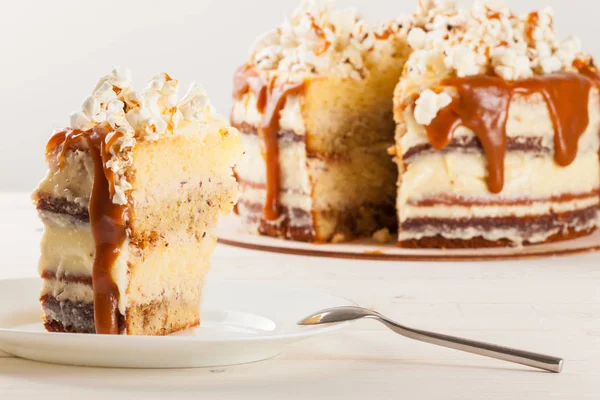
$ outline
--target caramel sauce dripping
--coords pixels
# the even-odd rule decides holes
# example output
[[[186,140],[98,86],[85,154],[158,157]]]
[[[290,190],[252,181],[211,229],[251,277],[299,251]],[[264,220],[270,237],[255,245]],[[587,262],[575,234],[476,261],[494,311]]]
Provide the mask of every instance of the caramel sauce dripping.
[[[114,141],[118,139],[120,134],[114,134],[107,145],[106,136],[113,131],[107,126],[99,125],[88,131],[80,131],[70,130],[57,133],[49,141],[46,149],[47,153],[53,152],[59,146],[63,145],[58,157],[62,169],[66,153],[78,142],[83,140],[87,143],[94,166],[94,179],[89,208],[90,223],[96,251],[94,260],[92,277],[94,298],[94,315],[96,334],[119,334],[118,288],[112,277],[112,268],[120,253],[120,248],[126,239],[125,216],[128,207],[113,203],[110,183],[114,178],[114,173],[105,167],[106,162],[110,159],[110,154],[107,150]]]
[[[599,71],[592,58],[578,58],[573,62],[573,67],[579,71],[579,72],[587,77],[592,80],[595,84],[596,88],[600,90],[600,75]],[[598,156],[600,160],[600,147],[598,150]]]
[[[538,12],[533,12],[528,15],[527,22],[526,32],[525,32],[527,41],[530,45],[534,43],[534,40],[533,35],[537,26],[539,22],[540,17]]]
[[[597,67],[592,59],[587,59],[577,58],[573,63],[573,67],[577,69],[580,73],[591,79],[598,85],[600,84],[600,74]]]
[[[311,21],[311,27],[315,33],[320,39],[324,41],[323,45],[318,49],[315,52],[316,55],[319,56],[323,54],[330,48],[331,44],[327,39],[325,34],[322,28],[317,24],[314,16],[310,14],[308,14],[309,17]]]
[[[577,156],[579,139],[588,127],[589,122],[588,107],[590,92],[596,81],[582,73],[557,73],[549,75],[511,82],[495,76],[482,75],[459,78],[450,78],[442,81],[441,85],[453,88],[458,92],[449,106],[441,110],[429,126],[425,126],[431,146],[437,150],[443,150],[452,142],[456,129],[461,126],[471,129],[478,138],[482,146],[488,162],[488,187],[491,193],[500,193],[504,185],[504,165],[507,137],[506,129],[511,101],[515,94],[526,95],[541,94],[547,104],[555,132],[555,160],[558,165],[565,167],[571,164]]]
[[[263,155],[266,165],[266,203],[263,210],[263,214],[266,220],[271,221],[278,219],[280,215],[280,183],[279,149],[278,134],[280,127],[280,120],[279,115],[284,106],[288,96],[302,93],[305,87],[305,83],[278,82],[276,78],[272,78],[267,81],[248,65],[239,68],[234,77],[234,98],[239,100],[250,91],[254,94],[257,100],[257,109],[263,115],[258,131],[263,143]]]
[[[485,6],[486,10],[486,15],[488,19],[501,19],[499,18],[503,15],[502,14],[500,11],[494,10],[491,8],[487,6]]]
[[[50,138],[47,144],[45,149],[46,155],[50,155],[60,146],[65,142],[66,137],[70,130],[64,130],[56,133]],[[59,161],[63,161],[63,153],[61,153]]]
[[[375,32],[374,35],[376,39],[381,40],[386,40],[394,34],[393,30],[391,28],[387,28],[382,32]]]

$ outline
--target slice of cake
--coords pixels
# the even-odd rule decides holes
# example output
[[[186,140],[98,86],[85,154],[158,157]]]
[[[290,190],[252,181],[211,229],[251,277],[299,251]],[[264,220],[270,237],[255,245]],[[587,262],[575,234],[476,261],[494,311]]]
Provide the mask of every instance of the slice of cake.
[[[45,227],[39,268],[44,281],[41,297],[46,330],[57,332],[144,335],[164,335],[200,324],[199,306],[204,282],[216,242],[213,232],[219,216],[230,212],[237,199],[238,191],[232,168],[242,153],[240,135],[215,113],[203,90],[194,84],[181,99],[177,94],[178,82],[164,73],[152,79],[143,91],[132,91],[129,72],[116,70],[112,74],[102,78],[93,92],[85,101],[82,110],[72,115],[70,127],[52,136],[45,151],[50,171],[33,196]]]
[[[575,38],[559,41],[552,25],[553,15],[550,9],[518,17],[506,9],[493,9],[476,2],[472,9],[459,9],[450,1],[422,2],[408,37],[413,50],[395,93],[396,155],[400,173],[397,200],[400,245],[406,247],[477,247],[531,244],[566,239],[588,234],[598,227],[600,174],[599,151],[600,114],[598,79],[593,62],[581,54],[581,43]]]
[[[394,140],[394,124],[392,116],[393,91],[401,72],[408,50],[401,34],[402,26],[396,26],[396,31],[377,33],[370,29],[354,10],[337,11],[330,7],[330,2],[307,1],[282,26],[260,38],[251,51],[249,59],[236,73],[232,122],[242,133],[246,154],[235,170],[243,192],[237,211],[252,230],[261,234],[302,241],[324,242],[345,240],[357,235],[368,235],[380,228],[396,229],[395,198],[397,172],[387,153]]]

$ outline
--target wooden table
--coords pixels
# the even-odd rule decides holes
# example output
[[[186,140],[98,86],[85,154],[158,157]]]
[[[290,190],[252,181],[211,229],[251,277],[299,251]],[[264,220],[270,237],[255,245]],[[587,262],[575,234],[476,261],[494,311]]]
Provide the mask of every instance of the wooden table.
[[[564,374],[556,375],[411,341],[395,335],[374,322],[364,321],[344,330],[307,340],[291,347],[281,356],[263,363],[223,368],[175,370],[120,370],[71,367],[43,364],[0,355],[0,399],[32,398],[45,400],[70,398],[93,399],[138,399],[166,398],[219,399],[223,398],[262,399],[364,398],[381,399],[600,399],[600,253],[561,258],[506,262],[472,263],[418,263],[357,261],[296,257],[248,251],[222,246],[217,249],[210,278],[259,281],[287,287],[313,288],[348,298],[364,306],[373,308],[409,325],[565,357],[566,363]],[[5,194],[0,196],[2,262],[0,266],[0,279],[35,276],[41,226],[26,194]]]

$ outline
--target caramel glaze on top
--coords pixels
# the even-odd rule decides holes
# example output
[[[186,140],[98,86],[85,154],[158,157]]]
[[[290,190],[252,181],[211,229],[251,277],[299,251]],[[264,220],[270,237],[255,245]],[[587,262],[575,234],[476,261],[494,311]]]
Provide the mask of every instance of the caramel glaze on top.
[[[111,144],[106,142],[106,136],[113,131],[107,125],[99,125],[88,131],[69,130],[57,133],[49,141],[46,150],[49,155],[61,146],[63,147],[58,154],[60,167],[63,167],[65,156],[69,149],[75,148],[82,139],[87,143],[94,165],[94,179],[89,208],[90,223],[96,251],[93,266],[94,319],[96,334],[119,334],[118,288],[112,277],[112,268],[120,253],[121,247],[125,241],[126,237],[125,216],[128,211],[128,207],[112,203],[110,183],[114,178],[114,173],[105,166],[111,154],[107,151]],[[118,133],[109,138],[111,142],[118,139]]]
[[[555,131],[555,159],[558,165],[565,167],[571,164],[577,156],[579,139],[587,128],[589,123],[588,106],[590,90],[599,84],[598,76],[594,70],[578,66],[580,73],[558,73],[517,81],[506,81],[497,76],[481,75],[459,78],[449,78],[442,81],[440,86],[453,88],[457,91],[450,106],[441,110],[431,124],[425,127],[432,147],[438,150],[444,150],[452,141],[457,127],[464,126],[472,130],[478,138],[488,160],[488,186],[491,193],[500,193],[504,188],[504,163],[507,141],[506,127],[512,98],[516,95],[532,95],[538,93],[542,95],[548,107]]]
[[[267,80],[250,66],[244,65],[236,71],[234,78],[234,87],[233,96],[237,101],[250,92],[257,98],[257,109],[262,115],[262,120],[258,129],[259,134],[263,142],[263,155],[266,165],[266,203],[264,207],[263,214],[266,220],[273,221],[280,217],[280,176],[278,135],[280,127],[280,113],[284,106],[288,96],[302,93],[305,88],[305,82],[294,83],[279,81],[275,77]]]

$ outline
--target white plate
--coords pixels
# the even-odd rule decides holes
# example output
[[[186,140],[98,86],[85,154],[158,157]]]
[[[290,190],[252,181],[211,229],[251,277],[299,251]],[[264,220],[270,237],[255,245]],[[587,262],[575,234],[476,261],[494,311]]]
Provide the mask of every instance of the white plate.
[[[319,244],[296,242],[256,235],[247,232],[240,219],[235,216],[230,216],[221,220],[217,233],[220,243],[242,248],[265,251],[288,254],[322,257],[377,260],[402,261],[477,261],[518,259],[568,255],[596,251],[600,251],[600,230],[586,237],[566,241],[521,247],[494,248],[484,249],[404,249],[396,247],[394,243],[385,245],[379,244],[370,239],[364,239],[342,244]]]
[[[220,366],[248,363],[268,359],[281,353],[287,345],[309,337],[342,328],[345,324],[321,327],[301,327],[295,323],[312,313],[328,307],[352,305],[350,301],[333,296],[307,290],[296,290],[246,282],[208,282],[205,290],[201,316],[202,322],[201,327],[165,337],[144,337],[49,333],[45,331],[40,319],[39,291],[42,283],[39,279],[23,279],[19,280],[0,280],[0,350],[18,357],[45,362],[74,365],[106,367],[147,368],[178,368]]]

